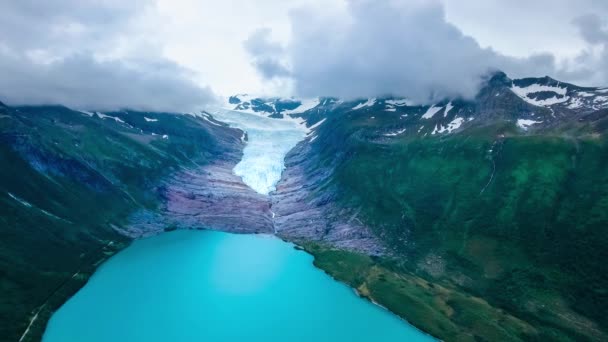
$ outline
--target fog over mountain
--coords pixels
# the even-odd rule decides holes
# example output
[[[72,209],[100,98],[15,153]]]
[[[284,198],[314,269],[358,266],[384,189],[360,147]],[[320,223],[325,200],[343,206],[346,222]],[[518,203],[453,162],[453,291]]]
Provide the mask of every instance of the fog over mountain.
[[[428,103],[447,97],[472,97],[476,94],[483,79],[492,71],[503,70],[517,77],[533,75],[551,75],[565,79],[575,79],[601,83],[607,79],[601,64],[606,62],[603,54],[598,59],[589,51],[580,52],[576,62],[569,65],[560,64],[552,53],[537,53],[524,58],[505,55],[490,48],[482,48],[474,38],[466,35],[455,25],[447,22],[443,4],[436,2],[371,1],[362,0],[349,2],[345,10],[319,15],[312,9],[300,9],[290,12],[292,40],[282,49],[271,38],[272,33],[267,27],[254,32],[244,45],[254,60],[254,64],[262,76],[269,79],[286,77],[293,82],[295,92],[301,96],[334,96],[344,98],[352,98],[389,95],[404,95],[419,103]],[[602,27],[602,21],[597,14],[591,14],[573,21],[589,44],[600,47],[606,53],[606,31]]]

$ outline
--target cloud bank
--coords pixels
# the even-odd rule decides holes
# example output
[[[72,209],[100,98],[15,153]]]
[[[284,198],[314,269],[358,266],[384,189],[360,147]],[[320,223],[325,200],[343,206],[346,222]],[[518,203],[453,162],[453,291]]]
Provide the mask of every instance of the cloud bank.
[[[141,16],[150,13],[153,4],[151,0],[120,1],[116,0],[97,1],[59,0],[50,2],[31,0],[20,0],[2,9],[0,16],[0,100],[13,105],[61,104],[77,108],[97,110],[132,109],[158,111],[194,110],[201,105],[216,100],[210,88],[202,88],[192,81],[192,73],[163,57],[160,48],[147,37],[139,35],[137,30]]]
[[[460,97],[471,98],[476,94],[484,77],[493,71],[502,70],[515,77],[551,75],[570,79],[587,78],[604,62],[587,60],[588,68],[572,70],[558,66],[554,56],[547,53],[518,58],[503,55],[489,48],[482,48],[475,39],[462,33],[457,27],[446,21],[443,5],[437,1],[351,0],[342,12],[324,13],[312,8],[302,8],[291,12],[292,39],[286,47],[267,50],[261,47],[272,44],[269,31],[257,31],[245,44],[254,61],[264,60],[267,64],[254,63],[265,79],[287,78],[292,80],[295,93],[301,96],[335,96],[343,98],[351,98],[387,95],[404,95],[419,103],[428,103],[448,97]],[[596,25],[592,27],[582,27],[590,43],[602,42],[605,38]],[[268,67],[268,65],[290,65],[289,69]]]

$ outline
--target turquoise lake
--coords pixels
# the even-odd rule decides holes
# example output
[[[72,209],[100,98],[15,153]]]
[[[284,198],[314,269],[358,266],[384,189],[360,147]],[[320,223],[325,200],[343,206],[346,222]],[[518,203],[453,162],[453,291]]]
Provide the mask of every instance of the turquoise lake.
[[[175,231],[136,242],[110,259],[99,268],[84,287],[52,316],[43,338],[43,342],[201,341],[434,341],[431,337],[419,331],[389,312],[357,296],[352,289],[334,280],[313,266],[311,256],[274,237],[257,235],[237,235],[208,231]]]

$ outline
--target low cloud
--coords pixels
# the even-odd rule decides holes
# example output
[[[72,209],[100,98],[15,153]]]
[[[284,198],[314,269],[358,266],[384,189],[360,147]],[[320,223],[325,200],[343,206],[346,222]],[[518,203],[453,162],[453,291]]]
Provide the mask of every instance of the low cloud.
[[[477,92],[484,77],[494,71],[503,70],[513,77],[553,75],[579,79],[588,78],[592,70],[586,69],[565,69],[558,66],[554,56],[547,53],[518,58],[503,55],[490,48],[482,48],[475,39],[462,33],[457,27],[446,21],[443,5],[435,1],[350,0],[344,11],[333,13],[322,13],[317,9],[303,8],[291,12],[292,40],[283,48],[275,47],[268,52],[260,48],[251,48],[252,41],[262,45],[273,46],[269,31],[258,31],[246,42],[246,47],[259,71],[265,78],[286,78],[292,81],[296,93],[300,96],[335,96],[343,98],[351,98],[387,95],[402,95],[420,103],[428,103],[448,97],[473,97]],[[597,27],[587,28],[589,40],[602,40],[603,35],[597,32]],[[262,60],[271,61],[273,65],[290,65],[289,69],[275,69],[255,62]]]
[[[149,37],[141,36],[137,30],[138,19],[153,7],[153,0],[120,1],[116,0],[94,1],[58,0],[51,3],[29,0],[22,0],[5,7],[0,13],[0,77],[0,101],[15,105],[61,104],[81,109],[103,110],[130,109],[157,111],[189,111],[216,100],[210,88],[201,87],[192,81],[194,74],[180,67],[162,56],[161,50]]]
[[[47,64],[36,63],[26,60],[4,56],[0,57],[0,70],[4,70],[0,79],[0,99],[8,104],[19,105],[23,104],[30,105],[60,104],[79,109],[102,110],[130,109],[152,111],[192,111],[207,103],[214,101],[214,96],[209,89],[201,88],[184,76],[184,71],[173,63],[162,61],[153,64],[143,61],[131,64],[124,61],[110,61],[100,62],[85,54],[73,56]]]

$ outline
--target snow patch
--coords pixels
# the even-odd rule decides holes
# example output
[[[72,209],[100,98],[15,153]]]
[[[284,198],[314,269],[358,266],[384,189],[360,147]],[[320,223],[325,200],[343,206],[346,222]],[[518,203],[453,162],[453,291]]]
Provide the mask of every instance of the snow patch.
[[[386,108],[385,111],[388,112],[396,112],[396,108]]]
[[[446,118],[449,113],[454,107],[452,104],[451,100],[447,105],[444,113],[444,118],[445,116]]]
[[[436,113],[440,111],[443,107],[435,107],[434,105],[429,108],[428,109],[425,114],[422,115],[422,119],[429,119],[433,117]]]
[[[377,99],[375,98],[371,98],[366,101],[366,102],[359,104],[352,108],[352,110],[358,110],[365,107],[370,107],[374,105],[376,103]]]
[[[323,118],[323,119],[313,125],[308,128],[309,133],[310,135],[310,131],[311,132],[322,124],[326,121],[326,118]]]
[[[159,120],[157,119],[156,119],[144,117],[145,121],[148,122],[156,122]]]
[[[201,116],[203,119],[213,125],[217,126],[222,127],[222,125],[218,123],[213,121],[210,119],[210,115],[207,113],[203,113]]]
[[[510,89],[518,96],[525,101],[533,105],[543,107],[550,106],[568,101],[570,97],[566,96],[567,92],[567,87],[548,86],[539,84],[533,84],[526,87],[520,87],[513,85]],[[538,93],[539,92],[553,92],[562,97],[555,96],[550,98],[540,100],[534,99],[529,97],[530,94]]]
[[[406,130],[405,128],[397,131],[384,134],[384,136],[390,137],[395,136],[397,136],[405,132]]]
[[[531,126],[535,124],[541,123],[544,121],[537,121],[526,119],[518,119],[517,122],[517,126],[525,130],[526,130]]]
[[[95,113],[83,110],[80,110],[78,111],[86,115],[91,117],[94,116]]]
[[[290,115],[303,113],[319,106],[320,102],[319,98],[315,98],[317,99],[309,99],[301,100],[301,105],[296,108],[292,110],[288,110],[281,112],[284,114]]]
[[[597,96],[594,100],[593,102],[595,103],[604,102],[608,102],[608,96]]]
[[[570,104],[566,107],[570,109],[575,109],[583,107],[584,104],[583,103],[582,99],[578,98],[573,98],[570,100]]]
[[[581,91],[580,90],[577,94],[578,96],[585,97],[590,97],[595,96],[595,94],[587,92]]]
[[[107,118],[115,120],[117,122],[122,123],[124,124],[125,122],[121,119],[117,117],[111,116],[98,112],[95,113],[100,117],[100,118],[105,119]]]
[[[393,99],[389,100],[386,100],[385,102],[386,104],[400,107],[402,106],[406,106],[410,105],[410,102],[406,99]]]
[[[445,127],[441,126],[438,128],[436,124],[435,128],[432,133],[433,135],[437,133],[443,133],[447,132],[448,134],[457,129],[465,122],[465,118],[458,117],[453,120],[446,126]]]

